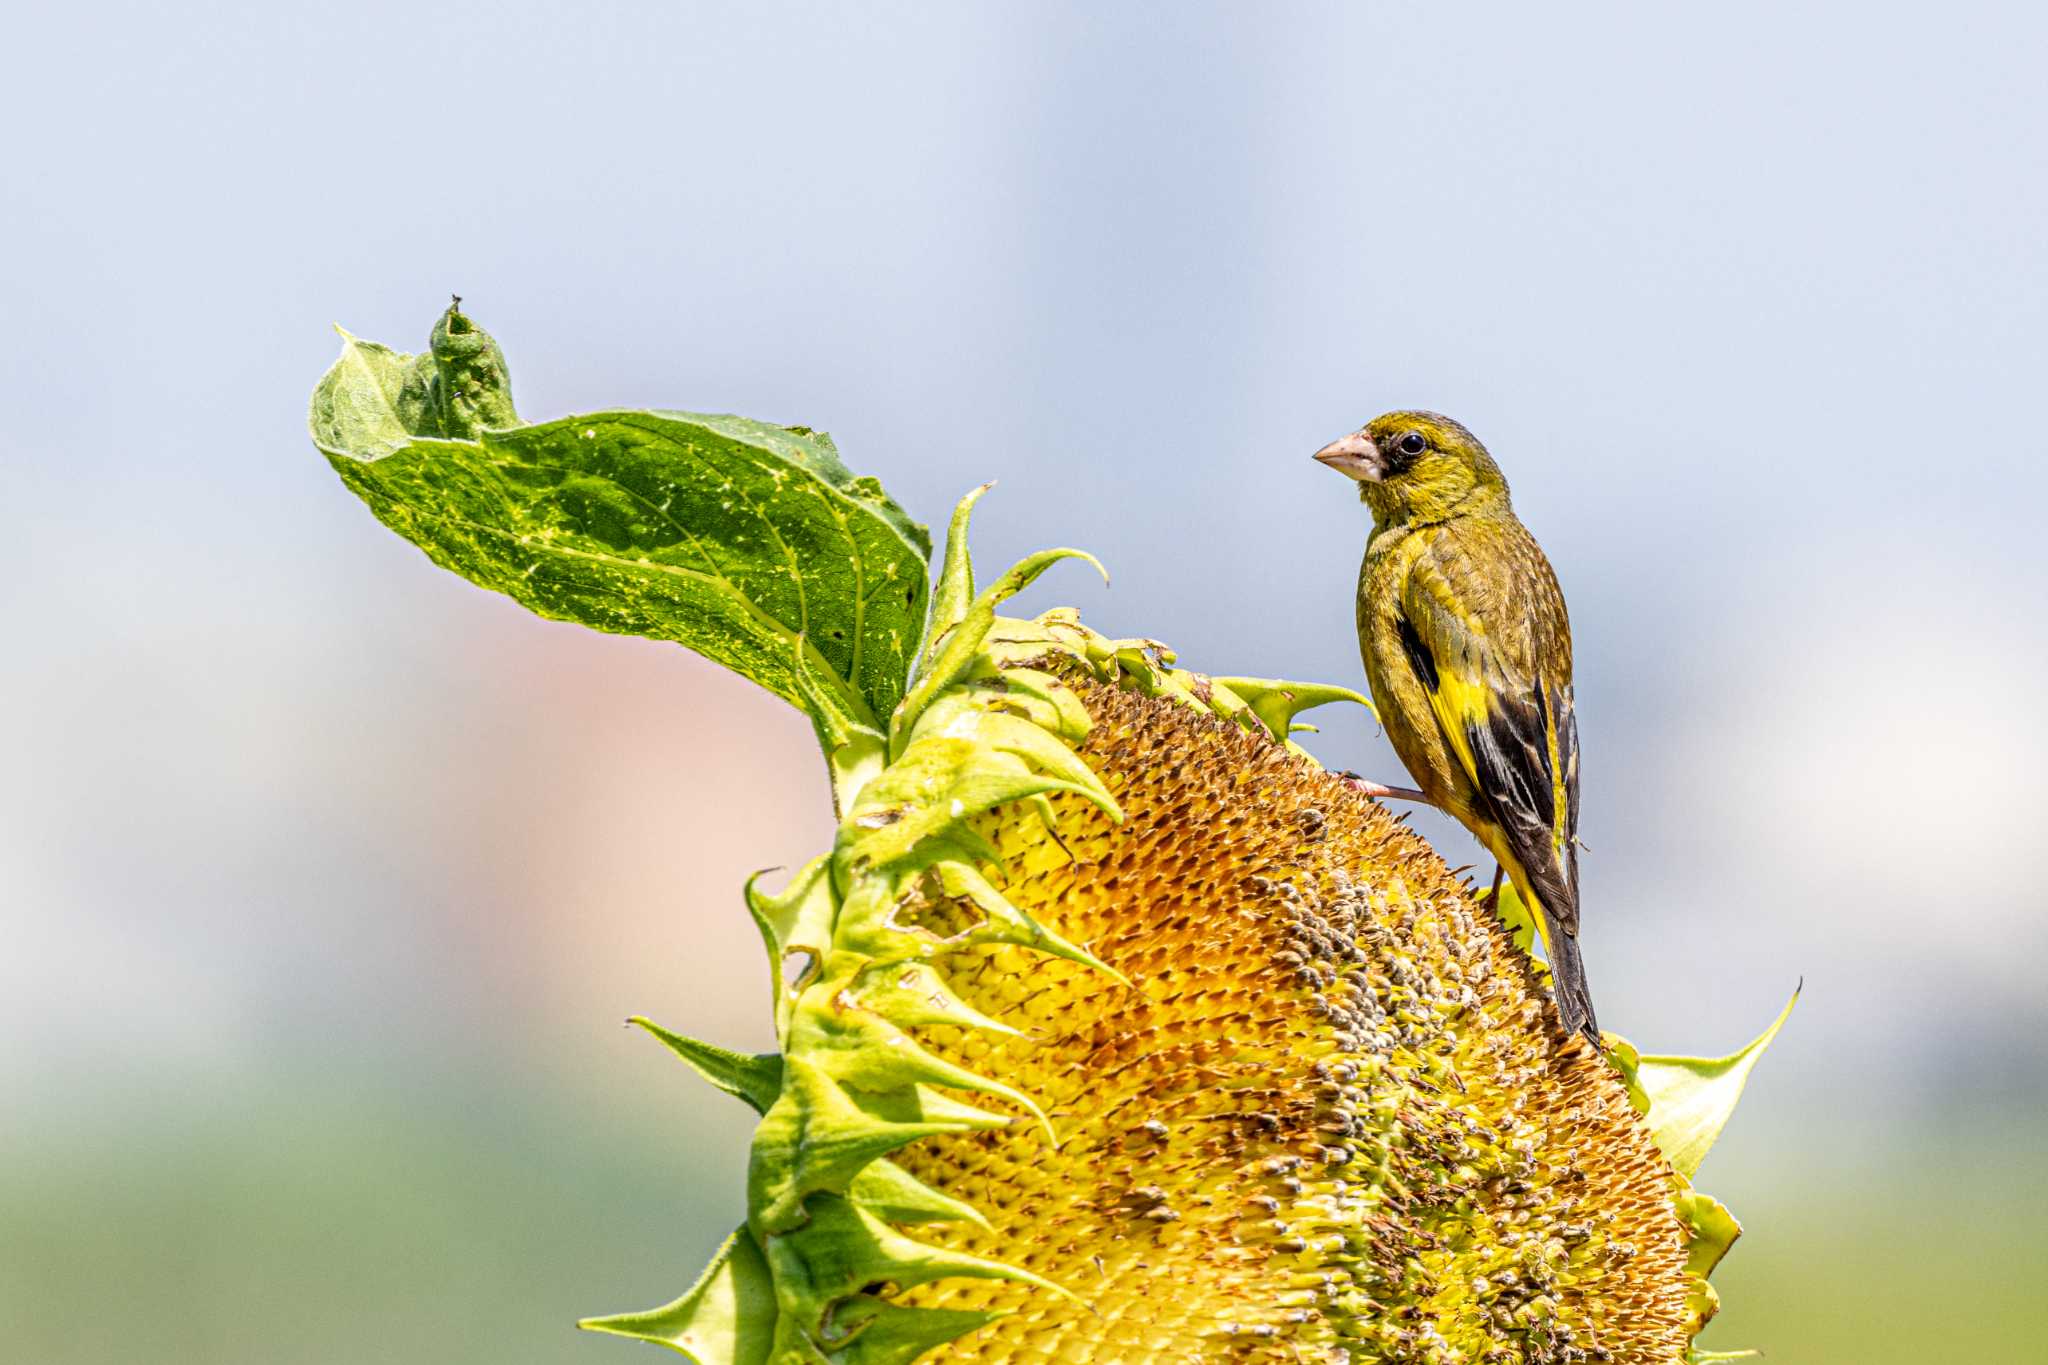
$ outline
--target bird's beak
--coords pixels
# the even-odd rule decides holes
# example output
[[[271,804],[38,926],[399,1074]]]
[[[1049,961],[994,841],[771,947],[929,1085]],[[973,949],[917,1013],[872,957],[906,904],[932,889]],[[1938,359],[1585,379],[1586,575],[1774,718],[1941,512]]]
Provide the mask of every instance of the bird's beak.
[[[1357,481],[1381,482],[1387,471],[1387,465],[1377,445],[1361,430],[1342,437],[1319,450],[1313,458]]]

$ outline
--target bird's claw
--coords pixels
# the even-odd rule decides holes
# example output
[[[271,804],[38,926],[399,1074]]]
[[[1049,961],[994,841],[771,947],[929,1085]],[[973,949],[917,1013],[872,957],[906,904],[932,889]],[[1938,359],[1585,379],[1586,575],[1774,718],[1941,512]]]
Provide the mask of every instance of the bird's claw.
[[[1354,772],[1346,770],[1335,774],[1337,778],[1366,796],[1374,798],[1391,798],[1433,805],[1433,801],[1421,791],[1411,788],[1391,786],[1371,781]]]

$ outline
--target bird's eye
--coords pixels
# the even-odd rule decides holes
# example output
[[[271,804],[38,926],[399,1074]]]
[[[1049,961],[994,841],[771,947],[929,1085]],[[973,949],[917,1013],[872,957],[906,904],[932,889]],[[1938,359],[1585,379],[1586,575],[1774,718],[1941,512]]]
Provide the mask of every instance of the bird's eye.
[[[1412,431],[1403,435],[1398,444],[1399,451],[1412,456],[1423,454],[1428,444],[1426,438],[1419,432]]]

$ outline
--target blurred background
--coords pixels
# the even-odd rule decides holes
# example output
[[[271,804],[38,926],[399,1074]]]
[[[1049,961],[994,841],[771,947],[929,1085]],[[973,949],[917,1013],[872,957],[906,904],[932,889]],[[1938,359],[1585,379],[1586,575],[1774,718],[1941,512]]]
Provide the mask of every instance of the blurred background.
[[[678,406],[818,425],[927,521],[990,476],[977,545],[986,564],[1055,542],[1094,549],[1117,580],[1058,570],[1022,606],[1080,605],[1098,628],[1171,640],[1193,668],[1358,682],[1350,602],[1365,513],[1309,452],[1385,408],[1424,405],[1462,417],[1499,455],[1572,600],[1583,724],[1586,954],[1605,1022],[1650,1050],[1721,1054],[1755,1034],[1803,977],[1807,994],[1701,1177],[1750,1227],[1718,1278],[1727,1307],[1706,1342],[1809,1363],[2019,1359],[2037,1337],[2048,1053],[2039,829],[2048,761],[2048,553],[2041,544],[2047,19],[2036,5],[1430,7],[443,5],[47,6],[12,23],[0,227],[4,799],[0,854],[0,1356],[26,1362],[605,1361],[627,1348],[573,1332],[573,1319],[674,1296],[739,1216],[747,1116],[619,1021],[633,1011],[740,1048],[769,1043],[765,968],[738,893],[751,870],[803,861],[830,837],[825,776],[798,715],[685,652],[542,622],[439,571],[371,519],[309,446],[304,401],[338,347],[329,322],[413,351],[452,291],[503,341],[529,419],[606,406]],[[1332,715],[1314,747],[1330,763],[1398,779],[1394,757],[1362,715]],[[1462,833],[1420,817],[1454,864],[1479,860]]]

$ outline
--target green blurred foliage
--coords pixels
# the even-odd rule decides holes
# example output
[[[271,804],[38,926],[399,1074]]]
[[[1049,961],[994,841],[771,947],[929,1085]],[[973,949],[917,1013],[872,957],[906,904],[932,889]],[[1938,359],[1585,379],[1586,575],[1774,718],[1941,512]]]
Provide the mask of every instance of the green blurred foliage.
[[[1995,1121],[1970,1131],[1901,1135],[1880,1166],[1829,1166],[1824,1134],[1783,1161],[1752,1160],[1727,1192],[1747,1231],[1713,1277],[1725,1308],[1700,1343],[1711,1350],[1755,1346],[1780,1365],[1929,1365],[1935,1362],[2010,1361],[2039,1358],[2039,1286],[2048,1280],[2048,1249],[2039,1232],[2048,1212],[2048,1193],[2038,1175],[2038,1140],[2020,1121]],[[1742,1146],[1742,1114],[1725,1141]]]
[[[692,1277],[742,1211],[745,1119],[720,1112],[697,1123],[690,1107],[739,1107],[677,1070],[675,1103],[653,1106],[614,1095],[616,1115],[575,1114],[557,1097],[530,1097],[457,1079],[429,1088],[412,1072],[403,1091],[370,1076],[316,1090],[283,1082],[125,1116],[58,1144],[43,1137],[62,1122],[39,1124],[36,1147],[8,1146],[0,1173],[0,1359],[49,1365],[280,1362],[534,1362],[619,1357],[620,1347],[575,1331],[578,1317],[661,1298]],[[680,1131],[661,1136],[651,1122],[664,1117]]]

